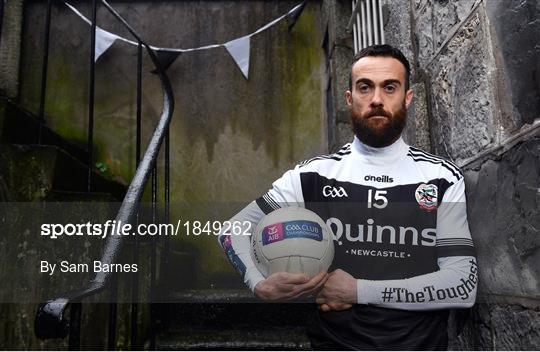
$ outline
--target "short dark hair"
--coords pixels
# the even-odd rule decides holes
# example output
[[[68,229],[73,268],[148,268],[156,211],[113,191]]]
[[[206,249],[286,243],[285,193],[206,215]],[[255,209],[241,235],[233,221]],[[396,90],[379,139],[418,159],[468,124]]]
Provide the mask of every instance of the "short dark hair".
[[[408,91],[410,83],[409,81],[410,73],[410,65],[407,59],[402,52],[398,49],[392,46],[385,44],[380,45],[375,45],[369,46],[363,49],[356,54],[353,58],[350,71],[349,80],[349,90],[352,91],[352,69],[355,63],[359,60],[364,57],[370,56],[391,57],[401,62],[404,66],[406,71],[405,84],[405,90]]]

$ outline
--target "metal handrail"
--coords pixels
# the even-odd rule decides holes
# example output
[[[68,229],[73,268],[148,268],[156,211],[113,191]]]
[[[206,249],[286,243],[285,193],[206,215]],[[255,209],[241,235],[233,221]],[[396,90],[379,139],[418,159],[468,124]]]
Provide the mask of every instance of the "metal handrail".
[[[163,91],[163,107],[158,124],[141,161],[130,184],[116,218],[117,223],[130,223],[136,213],[147,181],[155,165],[160,148],[167,133],[174,107],[174,102],[171,84],[152,48],[144,42],[131,26],[121,17],[115,9],[110,6],[106,0],[99,0],[115,18],[119,20],[147,51],[157,71]],[[69,331],[67,319],[63,315],[70,304],[78,304],[84,298],[98,293],[104,290],[110,283],[114,274],[99,272],[85,288],[65,294],[41,304],[38,309],[36,316],[34,328],[36,336],[41,339],[54,338],[65,338]],[[122,236],[108,236],[101,258],[101,262],[111,264],[115,262],[122,246]]]

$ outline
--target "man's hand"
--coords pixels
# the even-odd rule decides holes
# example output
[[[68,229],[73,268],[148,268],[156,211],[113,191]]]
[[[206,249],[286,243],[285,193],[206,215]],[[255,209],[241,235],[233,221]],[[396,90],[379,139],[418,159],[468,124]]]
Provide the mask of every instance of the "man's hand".
[[[297,298],[302,296],[306,296],[319,291],[323,287],[329,275],[325,272],[322,272],[310,279],[308,275],[304,274],[292,274],[284,272],[280,272],[271,275],[267,278],[256,285],[254,292],[257,297],[264,300],[288,300]]]
[[[346,272],[340,269],[338,269],[329,274],[328,279],[324,285],[323,289],[318,294],[316,301],[322,311],[343,310],[351,308],[353,304],[357,303],[357,284],[356,279]]]

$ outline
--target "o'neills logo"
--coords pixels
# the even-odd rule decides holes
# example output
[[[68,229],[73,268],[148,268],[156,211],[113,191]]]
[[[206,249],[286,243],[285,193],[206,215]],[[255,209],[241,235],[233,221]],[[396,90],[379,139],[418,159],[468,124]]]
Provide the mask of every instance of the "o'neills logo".
[[[364,179],[366,180],[364,181],[373,181],[385,183],[391,183],[394,181],[393,178],[390,177],[386,175],[378,176],[366,175]]]

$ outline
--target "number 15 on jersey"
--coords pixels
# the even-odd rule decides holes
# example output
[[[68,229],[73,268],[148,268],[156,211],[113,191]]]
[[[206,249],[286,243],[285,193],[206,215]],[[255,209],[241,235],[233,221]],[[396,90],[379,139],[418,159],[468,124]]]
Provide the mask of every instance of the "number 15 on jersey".
[[[368,192],[367,207],[368,208],[376,207],[375,208],[381,209],[385,208],[388,204],[388,200],[386,196],[387,192],[386,190],[375,190],[375,192],[373,192],[374,190],[369,188]]]

